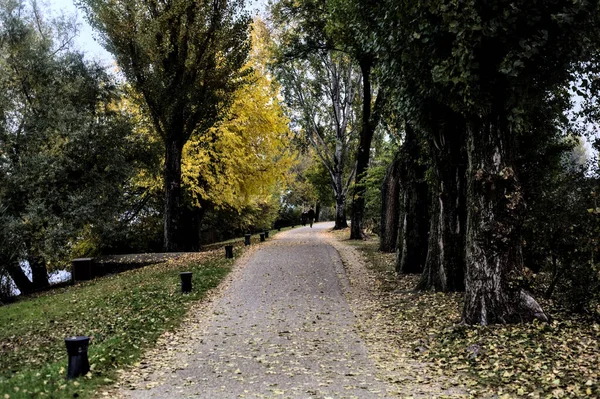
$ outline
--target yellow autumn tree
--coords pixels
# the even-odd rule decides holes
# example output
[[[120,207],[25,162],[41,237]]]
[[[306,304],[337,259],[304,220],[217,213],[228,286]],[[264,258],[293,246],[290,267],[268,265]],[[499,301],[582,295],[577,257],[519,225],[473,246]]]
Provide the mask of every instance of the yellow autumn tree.
[[[196,131],[184,148],[182,169],[183,180],[194,207],[205,209],[233,209],[240,213],[246,208],[263,209],[278,204],[280,192],[285,188],[285,181],[294,159],[290,144],[291,134],[288,123],[277,97],[278,89],[265,68],[265,64],[269,57],[269,33],[262,21],[255,20],[252,39],[253,50],[245,67],[250,74],[249,83],[236,91],[228,118],[217,126],[205,131]]]

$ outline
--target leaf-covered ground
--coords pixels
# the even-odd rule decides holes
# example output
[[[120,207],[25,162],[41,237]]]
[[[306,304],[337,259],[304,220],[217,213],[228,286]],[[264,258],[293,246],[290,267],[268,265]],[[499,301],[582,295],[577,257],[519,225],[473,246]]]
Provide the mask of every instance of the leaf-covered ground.
[[[148,351],[136,367],[125,371],[119,380],[119,389],[107,392],[107,396],[145,399],[152,398],[204,398],[208,399],[251,398],[388,398],[389,385],[375,378],[377,370],[367,356],[366,349],[356,333],[353,313],[349,308],[339,280],[344,270],[336,252],[321,240],[320,233],[332,224],[317,224],[313,229],[306,227],[284,234],[237,262],[235,268],[206,306],[193,307],[182,326],[173,333],[161,336],[155,349]]]
[[[172,329],[179,324],[191,304],[204,297],[209,290],[217,286],[229,272],[232,261],[224,259],[224,252],[220,249],[210,252],[184,255],[166,262],[57,290],[0,307],[0,399],[44,397],[57,398],[88,397],[94,393],[99,386],[111,384],[119,369],[138,360],[143,350],[151,346],[164,331]],[[86,377],[70,381],[66,380],[67,359],[64,338],[72,335],[85,335],[93,337],[88,353],[92,370]],[[193,292],[183,296],[180,291],[180,271],[193,271]]]
[[[377,296],[382,310],[378,317],[385,318],[387,338],[400,353],[408,354],[410,359],[427,364],[425,369],[421,368],[414,374],[412,383],[429,384],[433,382],[441,383],[446,389],[454,385],[464,387],[466,397],[489,398],[595,398],[600,397],[600,326],[592,320],[562,311],[551,302],[542,300],[542,305],[551,318],[552,322],[501,326],[478,327],[459,325],[463,295],[413,291],[419,276],[404,276],[397,280],[394,271],[395,254],[383,254],[377,251],[377,240],[371,239],[362,242],[344,241],[360,250],[368,266],[377,276]],[[347,238],[348,231],[336,232],[338,239]],[[398,358],[399,363],[407,360]]]

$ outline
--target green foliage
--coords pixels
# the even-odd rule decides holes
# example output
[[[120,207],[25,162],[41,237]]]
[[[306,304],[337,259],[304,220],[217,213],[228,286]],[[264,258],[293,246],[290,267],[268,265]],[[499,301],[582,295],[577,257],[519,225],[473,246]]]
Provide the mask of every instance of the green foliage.
[[[292,0],[279,0],[271,4],[270,10],[271,16],[277,27],[279,44],[284,51],[281,52],[281,57],[285,59],[290,59],[303,58],[318,49],[322,50],[335,48],[332,38],[327,35],[326,30],[327,21],[329,16],[326,2],[318,0],[304,0],[300,1]],[[290,24],[289,21],[300,21],[302,23]]]
[[[308,169],[304,173],[306,180],[312,187],[317,201],[323,206],[331,206],[335,204],[335,199],[333,190],[331,188],[331,179],[329,173],[322,163],[317,160],[314,160]]]
[[[237,89],[245,84],[251,69],[242,70],[250,50],[249,31],[250,19],[244,10],[244,0],[224,1],[191,1],[181,0],[148,3],[138,0],[82,0],[80,4],[87,14],[89,21],[100,33],[103,44],[115,57],[127,80],[143,99],[155,132],[162,138],[165,146],[164,181],[165,206],[164,217],[165,249],[171,251],[184,249],[189,246],[187,234],[194,226],[186,226],[182,185],[182,154],[184,146],[195,132],[203,134],[226,116]]]
[[[233,96],[233,102],[225,120],[217,126],[205,131],[196,131],[184,149],[183,166],[183,180],[192,202],[191,206],[206,209],[229,209],[243,213],[252,213],[251,208],[262,208],[280,194],[276,189],[285,184],[288,172],[293,163],[294,150],[290,147],[291,134],[283,108],[277,98],[277,84],[268,76],[264,65],[269,57],[267,50],[271,39],[263,22],[258,20],[254,22],[253,39],[253,53],[245,67],[250,81],[245,85],[238,87]]]
[[[127,183],[135,172],[134,159],[140,155],[137,138],[131,135],[131,127],[128,117],[119,112],[115,106],[121,94],[113,78],[98,65],[84,61],[82,55],[70,49],[71,27],[64,23],[46,24],[39,9],[34,9],[35,15],[19,1],[4,1],[0,7],[0,78],[4,89],[0,95],[0,197],[2,225],[1,252],[12,255],[2,259],[3,266],[25,259],[37,259],[40,266],[61,267],[68,261],[84,229],[96,237],[99,231],[114,229],[120,215],[125,212]]]
[[[595,199],[593,195],[598,189],[597,171],[581,160],[581,138],[577,134],[576,126],[560,113],[569,105],[568,92],[556,91],[551,101],[532,106],[522,120],[527,129],[517,136],[519,151],[517,162],[527,205],[523,234],[525,266],[537,274],[536,279],[545,281],[548,285],[538,294],[557,299],[562,306],[574,311],[600,314],[597,308],[600,297],[596,253],[598,245],[597,241],[600,225],[594,213],[587,211],[595,208]],[[535,282],[531,276],[525,276],[523,285],[531,287]]]
[[[371,0],[329,0],[326,2],[328,11],[327,16],[326,33],[331,37],[337,48],[342,50],[350,55],[359,62],[369,59],[371,62],[379,56],[380,49],[377,45],[377,30],[372,28],[377,27],[377,16],[381,14],[384,10],[382,2]]]
[[[519,2],[501,1],[478,6],[473,2],[450,2],[441,0],[428,4],[388,0],[383,10],[387,18],[382,15],[378,45],[382,46],[386,72],[404,81],[405,92],[402,96],[411,111],[417,111],[420,101],[431,99],[448,105],[459,112],[468,115],[487,110],[503,101],[510,110],[512,121],[517,125],[527,105],[544,99],[540,92],[545,93],[548,88],[566,84],[576,68],[575,62],[591,56],[590,38],[595,34],[596,2]],[[552,60],[547,57],[551,52]]]
[[[380,231],[382,199],[381,196],[382,185],[388,168],[392,162],[398,146],[394,139],[393,133],[386,129],[381,128],[377,130],[373,145],[372,156],[367,174],[361,183],[365,188],[365,207],[364,224],[366,229],[376,234]]]
[[[177,327],[191,304],[203,298],[207,291],[217,286],[230,270],[231,260],[222,259],[222,253],[220,249],[215,251],[135,270],[66,288],[52,293],[0,307],[0,392],[14,399],[36,397],[44,393],[49,397],[92,397],[99,386],[110,384],[117,376],[118,370],[137,361],[144,350],[152,346],[163,332]],[[92,369],[89,375],[73,381],[65,381],[67,361],[63,338],[74,335],[85,335],[93,337],[88,352]],[[191,294],[181,295],[179,271],[189,271],[193,273],[193,290]]]
[[[185,143],[196,129],[202,131],[210,127],[223,116],[233,92],[243,81],[240,71],[246,60],[250,45],[248,40],[249,18],[243,11],[243,0],[214,3],[209,1],[190,1],[153,2],[146,7],[138,0],[107,1],[103,0],[83,0],[79,4],[85,11],[91,24],[98,30],[103,44],[115,57],[128,82],[143,96],[156,130],[160,137],[177,139]]]
[[[238,237],[250,232],[254,233],[272,229],[278,219],[281,206],[279,199],[278,193],[274,191],[271,195],[260,198],[256,198],[245,205],[237,209],[229,208],[213,209],[208,211],[203,218],[200,227],[200,240],[201,244],[208,244],[234,237]]]
[[[316,192],[314,188],[307,179],[307,172],[313,167],[314,159],[307,154],[300,153],[296,162],[291,169],[291,174],[292,178],[288,185],[288,189],[284,194],[282,198],[282,202],[284,206],[297,207],[303,207],[317,200]]]
[[[526,265],[534,271],[542,273],[536,278],[547,280],[550,285],[542,294],[558,299],[558,303],[571,310],[582,313],[590,313],[600,318],[600,278],[598,264],[600,221],[596,207],[599,184],[597,179],[586,176],[583,170],[565,170],[549,175],[539,182],[541,189],[529,197],[529,211],[524,230]]]

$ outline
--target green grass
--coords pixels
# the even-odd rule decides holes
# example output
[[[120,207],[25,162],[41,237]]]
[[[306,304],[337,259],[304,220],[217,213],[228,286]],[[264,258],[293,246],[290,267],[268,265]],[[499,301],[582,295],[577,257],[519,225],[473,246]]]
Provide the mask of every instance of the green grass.
[[[98,387],[111,383],[117,375],[117,370],[137,361],[145,348],[151,347],[162,333],[179,325],[191,304],[203,298],[208,290],[217,286],[230,271],[232,260],[224,260],[221,249],[188,257],[147,267],[61,289],[0,307],[0,399],[44,397],[55,398],[86,398],[92,396]],[[74,380],[66,380],[67,359],[64,338],[72,335],[85,335],[93,337],[88,352],[92,371],[88,375]],[[193,292],[185,295],[180,294],[180,271],[193,271]]]

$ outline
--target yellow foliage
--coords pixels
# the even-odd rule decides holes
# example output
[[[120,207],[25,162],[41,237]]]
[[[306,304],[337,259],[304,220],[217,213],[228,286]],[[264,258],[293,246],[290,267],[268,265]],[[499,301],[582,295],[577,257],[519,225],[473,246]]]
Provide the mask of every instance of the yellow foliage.
[[[207,203],[219,208],[231,208],[239,210],[253,203],[269,202],[275,191],[274,187],[283,187],[288,172],[293,163],[293,156],[290,146],[291,133],[288,125],[288,121],[277,98],[277,89],[264,68],[267,55],[266,49],[268,33],[261,22],[255,22],[255,28],[253,32],[253,50],[249,63],[244,67],[250,70],[250,83],[242,87],[235,93],[234,100],[227,119],[219,125],[208,130],[195,132],[184,148],[183,154],[182,171],[183,182],[192,194],[195,207]]]

